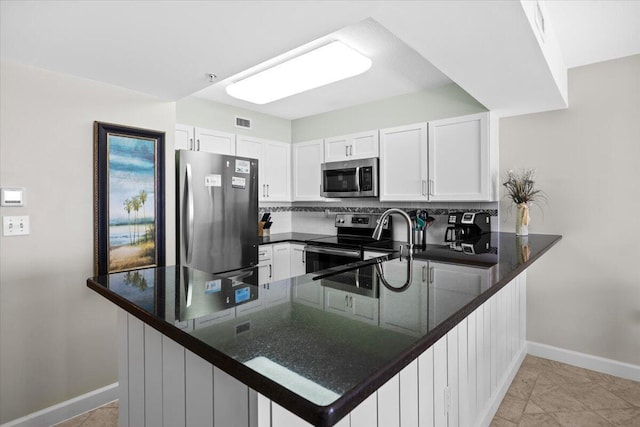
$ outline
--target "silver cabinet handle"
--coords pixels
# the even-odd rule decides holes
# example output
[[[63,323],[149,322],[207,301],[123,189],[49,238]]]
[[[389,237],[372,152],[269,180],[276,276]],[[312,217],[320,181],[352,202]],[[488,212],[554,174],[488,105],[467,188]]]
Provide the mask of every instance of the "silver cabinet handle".
[[[192,258],[192,254],[194,231],[194,201],[192,185],[192,178],[191,165],[187,163],[186,167],[185,192],[187,193],[186,214],[185,230],[186,244],[186,263],[190,265]]]
[[[426,190],[427,185],[426,180],[422,180],[422,194],[423,196],[427,196],[427,188]]]
[[[434,282],[434,269],[432,266],[429,270],[429,281],[432,285]]]
[[[189,150],[194,150],[194,142],[193,138],[190,138],[189,141]]]
[[[349,306],[348,295],[345,295],[345,304],[347,308]]]
[[[422,266],[422,280],[423,282],[427,282],[427,277],[426,270],[427,270],[426,266]]]
[[[269,264],[269,278],[272,278],[272,264]]]
[[[352,156],[353,156],[353,145],[350,145],[349,148],[349,155]]]
[[[350,307],[353,308],[353,297],[351,297],[353,296],[349,297],[350,301]]]
[[[435,188],[435,184],[434,180],[429,180],[429,195],[434,195]]]
[[[200,151],[200,141],[198,138],[197,143],[197,151]]]
[[[347,156],[348,158],[349,152],[349,147],[347,144],[345,147],[345,156]]]
[[[269,197],[269,184],[266,185],[266,189],[267,191],[266,196]]]

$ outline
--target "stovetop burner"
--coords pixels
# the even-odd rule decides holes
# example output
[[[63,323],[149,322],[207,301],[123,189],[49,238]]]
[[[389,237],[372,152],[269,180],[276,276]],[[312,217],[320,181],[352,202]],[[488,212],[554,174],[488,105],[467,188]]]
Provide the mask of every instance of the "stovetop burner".
[[[337,230],[337,235],[329,237],[312,240],[307,242],[309,244],[328,245],[353,249],[362,249],[362,245],[366,245],[379,241],[371,237],[381,215],[379,214],[336,214],[335,223]],[[391,241],[391,218],[389,217],[387,222],[384,226],[381,241]]]

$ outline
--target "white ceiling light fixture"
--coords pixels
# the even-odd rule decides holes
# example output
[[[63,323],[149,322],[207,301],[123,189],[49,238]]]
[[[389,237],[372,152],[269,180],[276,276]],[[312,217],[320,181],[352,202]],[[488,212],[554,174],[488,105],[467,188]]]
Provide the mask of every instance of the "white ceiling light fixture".
[[[372,60],[339,41],[334,41],[328,44],[265,70],[227,86],[226,91],[230,96],[256,104],[264,104],[331,83],[364,73],[372,66]]]

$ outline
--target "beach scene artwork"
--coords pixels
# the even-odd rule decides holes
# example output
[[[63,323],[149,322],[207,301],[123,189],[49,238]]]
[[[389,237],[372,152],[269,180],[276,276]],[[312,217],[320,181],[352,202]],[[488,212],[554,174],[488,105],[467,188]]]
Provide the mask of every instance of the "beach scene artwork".
[[[157,265],[156,249],[156,214],[155,210],[156,178],[156,140],[109,134],[108,138],[109,202],[109,235],[108,268],[109,272],[116,272]]]

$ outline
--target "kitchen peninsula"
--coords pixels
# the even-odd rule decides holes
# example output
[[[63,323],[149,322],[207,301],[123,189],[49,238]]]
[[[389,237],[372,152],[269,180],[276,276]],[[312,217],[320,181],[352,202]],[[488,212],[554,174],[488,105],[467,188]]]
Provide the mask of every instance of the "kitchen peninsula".
[[[519,237],[509,233],[491,233],[497,251],[476,257],[450,251],[446,246],[429,245],[408,259],[395,252],[383,257],[257,286],[255,268],[218,276],[178,266],[151,268],[88,279],[88,286],[118,306],[120,411],[120,426],[166,425],[253,426],[444,426],[488,425],[526,352],[526,269],[562,238],[554,235]],[[375,290],[362,290],[358,281],[366,275],[377,277]]]

